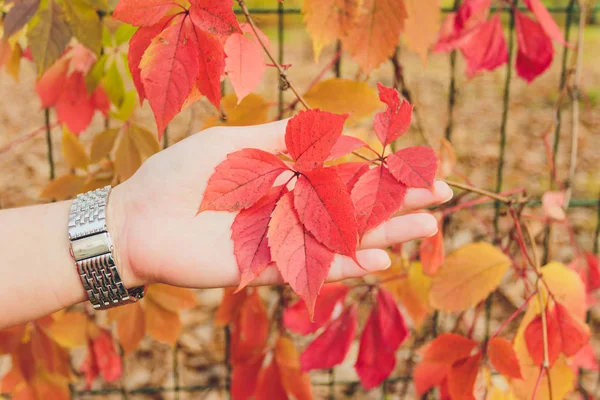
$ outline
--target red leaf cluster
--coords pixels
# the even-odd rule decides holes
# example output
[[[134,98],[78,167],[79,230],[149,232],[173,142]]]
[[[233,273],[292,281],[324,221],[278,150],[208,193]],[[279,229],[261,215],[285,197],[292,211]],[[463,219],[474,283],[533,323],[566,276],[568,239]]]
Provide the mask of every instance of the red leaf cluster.
[[[450,13],[444,21],[434,51],[445,52],[460,49],[467,63],[467,75],[470,79],[483,70],[494,70],[508,61],[508,53],[499,14],[495,15],[488,19],[491,4],[491,0],[464,0],[456,13]],[[518,49],[516,64],[517,75],[530,82],[545,71],[550,65],[553,59],[554,51],[552,44],[553,40],[567,46],[560,30],[540,0],[526,0],[525,3],[536,19],[535,21],[513,6]]]
[[[95,56],[83,46],[79,45],[66,51],[64,55],[51,67],[47,70],[37,82],[35,88],[40,98],[42,107],[56,107],[56,113],[58,121],[64,124],[74,134],[78,135],[89,126],[96,111],[100,111],[106,116],[111,105],[104,89],[101,85],[89,94],[86,87],[85,77],[94,61]]]
[[[590,338],[591,334],[587,325],[576,317],[563,305],[556,302],[553,308],[545,310],[548,348],[548,361],[551,367],[562,353],[569,357],[573,356],[587,344]],[[544,361],[543,327],[542,316],[539,315],[531,321],[525,330],[524,335],[527,348],[532,359],[535,363],[541,365]]]
[[[379,165],[371,169],[368,162],[342,164],[331,167],[323,165],[326,160],[338,157],[368,145],[360,140],[341,136],[347,115],[338,115],[316,109],[301,112],[287,122],[285,138],[286,146],[293,163],[292,169],[274,155],[257,149],[244,149],[228,155],[226,160],[217,166],[207,185],[199,210],[239,211],[232,226],[232,236],[235,254],[241,276],[239,291],[259,275],[269,264],[274,263],[284,279],[307,305],[310,318],[314,316],[315,302],[336,253],[355,259],[359,238],[391,217],[401,206],[407,188],[431,188],[437,170],[437,159],[432,149],[420,146],[403,149],[385,157],[386,146],[407,132],[410,123],[412,106],[401,99],[397,91],[378,84],[381,101],[387,105],[387,109],[376,116],[373,129],[385,148],[378,158]],[[285,185],[272,187],[276,179],[286,171],[294,173]],[[289,184],[295,177],[296,181],[292,189]]]
[[[220,80],[225,71],[225,57],[224,44],[230,35],[242,32],[233,13],[232,0],[191,0],[189,9],[170,0],[121,0],[116,6],[113,16],[122,21],[141,28],[131,38],[128,58],[130,70],[141,102],[147,98],[154,113],[160,137],[165,127],[187,102],[197,98],[197,92],[203,94],[218,108],[221,97]]]

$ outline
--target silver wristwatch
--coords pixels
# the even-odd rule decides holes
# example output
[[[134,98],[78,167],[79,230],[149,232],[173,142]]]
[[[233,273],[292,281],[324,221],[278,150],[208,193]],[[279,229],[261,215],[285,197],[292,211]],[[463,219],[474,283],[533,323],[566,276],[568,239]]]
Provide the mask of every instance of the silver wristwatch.
[[[113,244],[106,225],[106,212],[111,186],[106,187],[78,195],[71,205],[68,229],[71,253],[74,258],[81,281],[90,301],[95,309],[105,309],[135,302],[144,296],[146,287],[142,286],[129,289],[125,288],[118,272],[113,254]]]

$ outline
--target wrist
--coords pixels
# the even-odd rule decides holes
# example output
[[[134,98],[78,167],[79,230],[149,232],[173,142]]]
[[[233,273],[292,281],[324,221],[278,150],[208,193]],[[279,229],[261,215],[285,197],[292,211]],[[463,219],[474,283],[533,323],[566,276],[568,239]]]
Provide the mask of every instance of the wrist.
[[[132,203],[128,197],[128,193],[126,184],[122,184],[113,188],[109,197],[107,207],[107,228],[112,240],[113,246],[113,256],[122,281],[125,287],[129,289],[138,286],[142,286],[148,283],[143,274],[132,265],[128,249],[128,236],[127,231],[129,214],[127,205]]]

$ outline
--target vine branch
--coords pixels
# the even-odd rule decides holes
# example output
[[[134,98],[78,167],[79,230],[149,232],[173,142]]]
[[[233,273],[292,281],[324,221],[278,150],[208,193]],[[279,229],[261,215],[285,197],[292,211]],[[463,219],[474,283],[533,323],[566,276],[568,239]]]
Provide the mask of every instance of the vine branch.
[[[307,109],[311,108],[303,98],[296,88],[288,78],[286,70],[276,60],[261,38],[258,32],[258,29],[245,4],[244,0],[237,0],[238,3],[246,19],[254,33],[256,38],[266,54],[273,64],[278,71],[283,84],[282,87],[291,89],[294,94],[300,103]]]

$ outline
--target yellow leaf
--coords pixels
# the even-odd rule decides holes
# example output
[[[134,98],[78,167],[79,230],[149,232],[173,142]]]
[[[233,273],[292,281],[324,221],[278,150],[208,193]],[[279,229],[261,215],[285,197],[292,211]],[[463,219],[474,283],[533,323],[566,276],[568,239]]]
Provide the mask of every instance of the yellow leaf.
[[[136,90],[129,90],[124,93],[123,101],[117,111],[111,111],[110,113],[111,117],[115,118],[122,121],[126,121],[130,119],[135,109],[138,104],[138,96]]]
[[[404,32],[408,48],[420,55],[423,64],[426,64],[428,51],[430,47],[436,40],[440,25],[441,13],[440,0],[405,0],[407,15]]]
[[[94,190],[99,189],[112,184],[112,178],[94,178],[86,181],[81,191],[83,193]]]
[[[238,106],[237,101],[237,97],[233,94],[226,95],[222,100],[221,105],[226,116],[227,116],[227,121],[222,125],[233,126],[245,126],[263,124],[268,122],[268,117],[269,105],[262,96],[252,93],[243,98]]]
[[[106,71],[104,79],[104,87],[107,95],[112,103],[118,108],[121,106],[125,92],[125,88],[123,79],[121,74],[118,69],[116,61],[113,61],[110,65]]]
[[[100,161],[108,155],[114,146],[117,136],[121,128],[111,128],[98,133],[94,136],[91,148],[90,162],[94,164]]]
[[[125,306],[109,309],[108,317],[112,321],[116,321],[117,325],[117,330],[119,341],[125,354],[129,354],[137,349],[138,345],[145,335],[146,329],[145,316],[142,308],[140,302],[136,302]]]
[[[28,25],[27,34],[27,41],[33,58],[37,66],[38,77],[40,76],[62,55],[68,44],[72,36],[71,30],[67,22],[67,15],[60,2],[56,0],[42,0],[36,13]]]
[[[586,303],[586,295],[585,286],[578,273],[559,262],[551,262],[540,269],[545,281],[555,298],[559,302],[582,321],[585,321],[587,308]]]
[[[141,164],[141,157],[131,138],[130,129],[123,129],[119,139],[115,153],[115,163],[114,161],[115,174],[123,181],[127,179],[134,174]]]
[[[403,28],[406,12],[403,0],[363,0],[361,8],[362,10],[349,34],[342,39],[343,46],[357,63],[365,74],[369,74],[376,68],[393,55]]]
[[[9,57],[6,61],[5,68],[8,73],[16,80],[18,81],[19,77],[20,67],[20,63],[22,55],[22,51],[21,46],[16,42],[12,47]]]
[[[346,35],[352,27],[357,15],[359,0],[305,0],[303,8],[304,20],[306,23],[306,28],[312,39],[315,61],[318,61],[322,49],[326,46]]]
[[[175,344],[180,334],[182,327],[181,321],[178,313],[170,311],[162,307],[147,297],[145,303],[145,320],[147,333],[153,338],[158,341],[172,345]]]
[[[339,114],[349,113],[351,118],[355,120],[369,116],[378,109],[382,108],[382,104],[375,89],[369,86],[367,83],[344,79],[333,78],[318,83],[310,88],[304,97],[311,107]]]
[[[63,200],[71,198],[81,192],[84,184],[85,178],[70,174],[62,176],[50,182],[45,186],[40,195],[41,197],[50,199]]]
[[[486,298],[492,291],[496,289],[511,265],[511,261],[502,251],[488,243],[479,242],[465,245],[448,255],[443,265],[433,279],[429,298],[432,306],[437,309],[448,312],[459,312],[475,305]]]
[[[143,160],[160,151],[160,145],[157,138],[157,135],[144,128],[137,125],[131,125],[130,130],[130,137],[134,145],[138,151]]]
[[[543,400],[551,398],[558,399],[564,399],[568,393],[574,389],[574,375],[567,363],[564,354],[560,356],[550,369],[550,378],[552,385],[552,397],[549,396],[547,377],[543,377],[538,386],[535,399],[532,399],[533,392],[540,372],[540,366],[535,364],[531,358],[524,339],[524,332],[527,326],[538,313],[536,309],[537,301],[533,300],[530,305],[522,320],[514,340],[515,351],[519,360],[520,365],[523,378],[522,380],[512,380],[512,388],[517,398],[537,400]]]
[[[381,284],[383,288],[389,291],[403,304],[414,323],[417,330],[432,310],[429,301],[429,293],[431,285],[431,278],[425,274],[422,269],[421,263],[417,262],[410,263],[401,257],[392,257],[393,261],[392,266],[386,270],[377,274],[380,280],[385,282]]]
[[[88,339],[88,331],[87,326],[89,322],[87,316],[80,312],[67,312],[54,320],[50,326],[46,329],[46,333],[62,347],[73,348],[87,345]]]
[[[195,294],[192,290],[163,284],[156,284],[149,286],[146,297],[167,310],[175,312],[196,307],[196,298]]]
[[[86,170],[90,162],[88,157],[83,146],[75,135],[68,131],[65,127],[63,131],[62,142],[62,151],[64,159],[71,168],[80,168]]]

